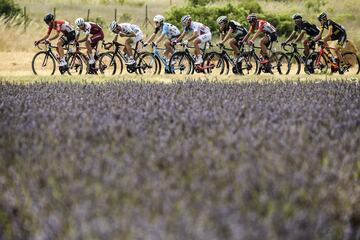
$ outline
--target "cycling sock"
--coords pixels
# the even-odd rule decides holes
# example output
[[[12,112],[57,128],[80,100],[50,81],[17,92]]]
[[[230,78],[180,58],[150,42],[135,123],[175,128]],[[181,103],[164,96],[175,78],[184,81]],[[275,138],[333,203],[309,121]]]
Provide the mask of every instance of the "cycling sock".
[[[93,54],[89,54],[89,64],[94,64],[95,62],[94,55]]]

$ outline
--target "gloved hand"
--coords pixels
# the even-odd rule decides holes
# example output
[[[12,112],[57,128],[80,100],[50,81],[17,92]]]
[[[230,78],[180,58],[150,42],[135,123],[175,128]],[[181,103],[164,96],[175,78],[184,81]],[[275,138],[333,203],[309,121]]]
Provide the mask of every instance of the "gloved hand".
[[[151,44],[152,48],[157,48],[157,44],[153,42],[152,41],[152,46]]]
[[[183,45],[188,45],[188,40],[185,40],[183,41],[182,42]]]

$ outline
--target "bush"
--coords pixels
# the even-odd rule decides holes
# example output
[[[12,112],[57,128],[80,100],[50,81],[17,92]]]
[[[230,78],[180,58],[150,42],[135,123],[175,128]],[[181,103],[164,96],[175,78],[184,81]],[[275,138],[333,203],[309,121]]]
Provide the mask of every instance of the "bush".
[[[21,11],[20,7],[11,0],[0,0],[0,16],[13,17],[21,13]]]
[[[287,35],[291,33],[293,29],[293,24],[291,18],[291,14],[276,14],[278,15],[268,14],[264,13],[260,6],[257,2],[253,1],[248,1],[235,5],[229,3],[223,6],[200,6],[194,7],[190,5],[182,7],[178,7],[174,6],[165,14],[168,21],[180,28],[182,28],[181,23],[181,17],[188,14],[191,15],[194,20],[201,22],[206,25],[210,27],[213,32],[217,31],[218,27],[217,28],[216,20],[219,16],[224,15],[228,16],[229,19],[235,20],[241,23],[245,26],[249,26],[246,21],[246,17],[248,14],[253,12],[258,14],[259,18],[263,18],[267,20],[274,25],[277,29],[280,35]]]

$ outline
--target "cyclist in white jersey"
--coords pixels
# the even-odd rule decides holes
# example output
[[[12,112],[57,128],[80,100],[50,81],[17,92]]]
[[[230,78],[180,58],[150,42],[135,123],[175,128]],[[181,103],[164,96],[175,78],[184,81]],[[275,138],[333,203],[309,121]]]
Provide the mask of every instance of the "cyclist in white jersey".
[[[130,65],[135,63],[135,61],[133,57],[133,52],[131,47],[131,43],[135,42],[135,44],[142,40],[143,40],[143,33],[139,27],[139,26],[133,24],[127,23],[118,23],[114,20],[110,25],[110,31],[116,34],[113,40],[113,43],[117,41],[118,36],[123,37],[128,37],[125,41],[125,46],[123,50],[124,52],[127,56],[128,60],[126,64],[130,64]]]
[[[161,34],[153,43],[156,47],[158,43],[162,41],[166,36],[167,40],[164,45],[165,45],[166,50],[164,54],[168,61],[169,57],[170,58],[174,51],[173,45],[176,40],[180,35],[181,33],[179,29],[176,26],[169,23],[164,22],[165,18],[161,15],[156,15],[153,20],[155,24],[156,27],[154,32],[144,44],[144,47],[154,40],[154,39],[157,34],[157,33],[161,32]]]
[[[200,50],[200,44],[203,44],[209,41],[211,41],[211,37],[212,37],[210,29],[205,25],[201,23],[192,21],[191,17],[188,15],[186,15],[182,17],[181,21],[184,28],[184,30],[176,41],[176,42],[180,42],[184,37],[187,33],[192,33],[191,37],[186,40],[183,40],[183,43],[186,44],[191,41],[193,41],[195,49],[194,54],[195,54],[197,59],[196,60],[195,64],[201,64],[203,61]]]

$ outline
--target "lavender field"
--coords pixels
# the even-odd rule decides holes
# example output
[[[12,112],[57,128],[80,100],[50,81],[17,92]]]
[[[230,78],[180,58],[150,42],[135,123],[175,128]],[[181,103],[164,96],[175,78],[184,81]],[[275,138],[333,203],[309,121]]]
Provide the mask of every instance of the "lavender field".
[[[27,84],[17,84],[0,81],[0,239],[146,239],[157,240],[274,239],[302,240],[307,239],[360,239],[360,80],[296,81],[261,81],[221,82],[187,80],[168,84],[130,81],[110,81],[100,84],[81,82],[47,82]]]

